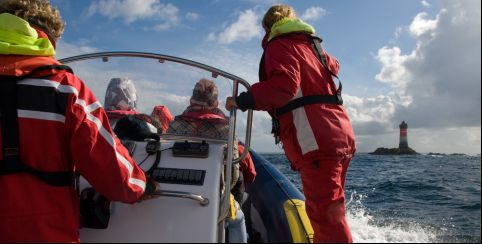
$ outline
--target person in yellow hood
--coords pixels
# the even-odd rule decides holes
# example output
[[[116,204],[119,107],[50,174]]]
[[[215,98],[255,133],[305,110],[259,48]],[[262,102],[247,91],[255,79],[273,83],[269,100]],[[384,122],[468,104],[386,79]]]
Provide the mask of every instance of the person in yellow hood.
[[[48,0],[1,0],[0,5],[0,181],[0,242],[79,242],[79,198],[73,186],[73,172],[74,168],[99,192],[109,200],[133,203],[152,197],[151,193],[157,190],[158,186],[154,181],[146,180],[146,176],[112,132],[105,111],[84,82],[71,73],[71,69],[54,59],[56,42],[60,37],[64,29],[64,24],[57,9],[51,6]]]
[[[315,50],[315,29],[297,17],[293,7],[286,5],[274,5],[265,14],[262,24],[266,34],[262,42],[264,53],[260,63],[259,78],[260,82],[252,85],[249,91],[241,93],[238,97],[229,97],[226,102],[226,109],[238,108],[244,111],[250,109],[267,111],[275,118],[274,131],[281,141],[286,155],[293,169],[300,172],[306,202],[307,212],[315,233],[315,242],[352,242],[352,236],[345,215],[345,201],[344,184],[350,161],[356,150],[354,132],[341,98],[341,86],[337,87],[332,78],[339,73],[339,64],[337,59],[320,49]]]

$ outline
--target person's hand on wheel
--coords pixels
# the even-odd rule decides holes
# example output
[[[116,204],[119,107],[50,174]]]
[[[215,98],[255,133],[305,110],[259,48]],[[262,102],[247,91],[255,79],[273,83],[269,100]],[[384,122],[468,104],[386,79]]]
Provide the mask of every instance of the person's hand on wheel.
[[[154,194],[158,192],[161,190],[159,182],[156,181],[148,178],[146,180],[146,188],[144,194],[140,197],[139,202],[141,202],[147,200],[154,199],[159,197],[159,195]]]

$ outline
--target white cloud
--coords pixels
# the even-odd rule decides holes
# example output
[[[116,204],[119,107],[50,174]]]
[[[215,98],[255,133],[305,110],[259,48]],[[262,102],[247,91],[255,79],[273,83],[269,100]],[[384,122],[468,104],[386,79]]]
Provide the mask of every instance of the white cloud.
[[[262,31],[261,27],[259,23],[259,17],[253,10],[249,9],[241,13],[240,12],[238,19],[233,23],[228,26],[222,31],[218,34],[214,33],[209,33],[208,40],[212,41],[215,40],[222,44],[230,44],[234,42],[239,41],[243,42],[248,41],[256,37],[260,37],[262,35]]]
[[[480,153],[481,137],[480,139],[481,131],[481,127],[455,127],[441,128],[437,130],[424,129],[422,128],[410,129],[410,124],[408,137],[409,145],[413,148],[417,148],[417,151],[427,153],[432,152],[455,153],[463,153],[473,155]],[[433,145],[437,146],[435,149]]]
[[[382,65],[380,73],[376,75],[376,80],[392,85],[393,91],[370,104],[370,99],[347,98],[347,106],[357,132],[362,140],[357,143],[367,144],[363,148],[381,146],[389,146],[377,144],[377,136],[373,137],[368,135],[375,135],[387,137],[386,132],[397,142],[398,123],[404,120],[408,122],[412,137],[410,144],[413,148],[422,152],[434,151],[449,152],[480,153],[481,99],[481,20],[480,1],[441,1],[441,8],[436,18],[430,19],[426,13],[418,13],[409,26],[409,32],[416,42],[415,48],[406,54],[397,46],[380,48],[376,58]]]
[[[56,58],[59,59],[70,57],[83,54],[98,52],[100,51],[99,49],[89,46],[88,45],[89,41],[82,39],[79,44],[74,44],[66,42],[61,39],[60,40],[57,44],[56,53]]]
[[[178,13],[179,13],[179,9],[175,6],[171,4],[165,4],[167,5],[160,4],[158,7],[158,13],[161,19],[165,20],[170,23],[175,24],[177,24],[179,20]]]
[[[142,19],[152,17],[158,15],[158,12],[161,7],[158,0],[147,0],[143,1],[129,0],[102,0],[98,1],[94,1],[89,7],[88,14],[90,16],[96,13],[106,16],[113,19],[119,17],[124,19],[127,23],[135,22],[138,19]]]
[[[97,13],[111,19],[120,18],[124,19],[125,23],[129,24],[138,20],[147,19],[158,19],[164,21],[163,23],[157,25],[152,29],[161,31],[172,28],[178,25],[179,19],[179,9],[171,3],[163,4],[158,0],[145,0],[141,1],[135,0],[101,0],[92,2],[88,8],[86,16],[89,17]]]
[[[408,55],[402,55],[399,47],[395,47],[391,48],[387,47],[382,47],[384,48],[379,49],[376,58],[382,65],[382,69],[380,73],[376,75],[376,79],[387,84],[391,84],[393,88],[397,91],[404,90],[406,85],[410,79],[411,75],[408,71],[404,64],[408,61],[416,58],[415,53],[412,53]]]
[[[422,0],[421,2],[422,6],[426,7],[427,8],[431,6],[431,4],[426,0]]]
[[[306,21],[314,21],[319,20],[319,19],[327,14],[327,11],[321,7],[315,6],[307,9],[300,17],[302,19]]]
[[[163,24],[159,24],[155,25],[152,29],[156,31],[165,31],[170,29],[174,26],[172,24],[168,23],[161,23]],[[148,27],[147,29],[149,29]]]
[[[393,45],[397,43],[397,41],[402,35],[405,31],[406,28],[402,27],[397,27],[397,28],[394,33],[394,38],[389,41],[389,43]]]
[[[191,12],[187,12],[189,13],[186,13],[186,18],[191,21],[194,21],[199,19],[199,14]]]
[[[435,33],[434,31],[437,27],[438,22],[438,18],[433,20],[427,19],[427,13],[423,12],[424,13],[419,13],[415,18],[411,24],[409,28],[411,34],[416,38],[421,36],[427,33],[433,34]]]
[[[350,115],[350,118],[353,123],[367,123],[371,122],[384,123],[390,120],[394,113],[397,102],[395,99],[389,96],[380,95],[380,96],[373,98],[362,98],[351,96],[347,94],[343,96],[345,105]]]
[[[403,33],[404,29],[403,27],[398,27],[395,32],[395,38],[398,39],[402,33]]]

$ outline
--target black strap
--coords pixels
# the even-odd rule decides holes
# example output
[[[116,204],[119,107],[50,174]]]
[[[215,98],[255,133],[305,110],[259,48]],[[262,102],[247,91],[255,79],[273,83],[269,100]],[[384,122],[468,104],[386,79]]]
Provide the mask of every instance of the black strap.
[[[63,70],[73,74],[74,73],[71,67],[70,67],[66,65],[45,65],[36,68],[30,72],[28,76],[32,76],[34,74],[42,71],[51,70],[59,70],[59,71]]]
[[[0,81],[0,110],[1,122],[2,134],[3,156],[3,161],[7,164],[15,163],[19,161],[19,146],[17,112],[17,90],[16,83],[18,79],[13,77],[2,77],[2,81]]]
[[[71,186],[74,181],[74,171],[56,172],[45,172],[37,170],[25,164],[17,162],[11,163],[4,162],[0,161],[1,166],[0,167],[0,176],[4,175],[8,175],[22,173],[28,173],[38,178],[48,184],[52,186],[60,187],[61,186]]]
[[[343,102],[340,95],[339,97],[337,93],[337,95],[320,95],[306,96],[295,99],[291,101],[286,105],[280,108],[276,109],[276,114],[278,117],[293,110],[304,106],[316,104],[325,104],[342,105]]]
[[[14,77],[2,76],[0,82],[0,109],[2,140],[3,159],[0,162],[0,176],[21,173],[29,173],[37,177],[48,184],[54,186],[69,186],[73,184],[73,171],[57,172],[43,172],[35,169],[21,162],[20,157],[18,120],[17,103],[18,96],[17,91],[17,82],[27,77]],[[54,69],[61,70],[72,71],[68,66],[60,65],[49,65],[40,67],[31,72],[29,76],[40,71]]]
[[[322,43],[322,39],[316,36],[312,36],[311,38],[312,42],[312,47],[314,51],[317,55],[321,63],[328,72],[339,81],[339,85],[337,90],[338,91],[336,92],[341,94],[342,90],[342,85],[341,81],[338,76],[331,71],[328,65],[327,59],[323,48],[321,44]]]
[[[264,81],[265,71],[265,56],[266,51],[263,51],[263,53],[260,60],[258,72],[258,78],[260,82]]]

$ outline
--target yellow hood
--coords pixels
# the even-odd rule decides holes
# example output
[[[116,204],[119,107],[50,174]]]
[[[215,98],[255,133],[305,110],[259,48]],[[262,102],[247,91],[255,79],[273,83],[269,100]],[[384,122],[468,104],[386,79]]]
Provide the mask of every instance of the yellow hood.
[[[14,15],[6,13],[2,13],[0,16],[0,55],[17,55],[40,56],[55,56],[55,50],[53,46],[47,38],[38,38],[38,34],[36,30],[30,26],[28,22]]]
[[[290,33],[297,32],[304,32],[309,34],[313,34],[315,33],[315,29],[310,25],[306,23],[300,19],[294,18],[295,19],[286,18],[279,21],[274,24],[273,25],[271,29],[270,34],[268,41],[272,39],[277,36]]]

